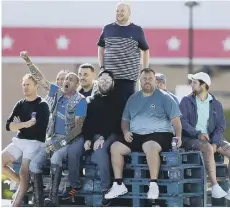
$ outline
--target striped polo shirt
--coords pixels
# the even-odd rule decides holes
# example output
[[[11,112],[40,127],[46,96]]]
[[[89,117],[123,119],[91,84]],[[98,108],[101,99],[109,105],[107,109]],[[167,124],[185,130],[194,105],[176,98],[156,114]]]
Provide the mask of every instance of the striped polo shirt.
[[[144,51],[149,49],[149,47],[145,37],[143,29],[139,26],[132,23],[126,26],[121,26],[115,23],[111,23],[104,27],[98,42],[97,45],[105,48],[104,62],[104,66],[106,70],[111,71],[116,79],[121,79],[137,81],[140,70],[140,59],[141,53],[140,49]]]

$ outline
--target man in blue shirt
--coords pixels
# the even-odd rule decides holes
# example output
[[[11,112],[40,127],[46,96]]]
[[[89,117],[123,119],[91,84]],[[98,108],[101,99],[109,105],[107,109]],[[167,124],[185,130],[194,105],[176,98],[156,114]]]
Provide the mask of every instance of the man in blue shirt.
[[[106,199],[114,198],[124,194],[128,191],[122,180],[122,176],[124,161],[124,155],[126,155],[133,151],[141,152],[142,150],[146,155],[147,161],[149,168],[151,180],[148,193],[148,198],[153,199],[157,199],[159,195],[159,189],[157,184],[157,180],[160,166],[160,158],[159,153],[162,151],[168,151],[171,147],[171,141],[174,136],[172,126],[173,125],[176,136],[178,139],[177,147],[181,147],[181,129],[180,112],[179,107],[173,99],[168,93],[158,89],[155,89],[155,71],[149,68],[146,68],[141,71],[140,81],[142,90],[132,95],[127,102],[123,113],[121,126],[125,138],[120,141],[115,142],[111,147],[111,158],[115,180],[111,189],[105,196]]]
[[[63,83],[65,79],[66,75],[70,72],[69,71],[64,69],[60,71],[59,71],[56,77],[56,85],[60,87],[61,88],[63,87]],[[54,102],[53,98],[55,97],[51,97],[47,94],[44,99],[48,104],[50,109],[53,104]],[[29,54],[27,52],[23,52],[20,54],[25,54],[25,53]]]
[[[172,97],[179,106],[179,102],[178,99],[174,94],[167,90],[166,85],[166,76],[164,74],[160,73],[156,73],[156,87],[167,92],[171,97],[172,95]]]
[[[214,96],[209,93],[209,89],[211,84],[211,80],[208,74],[203,72],[198,73],[193,75],[189,73],[188,77],[192,82],[191,84],[193,92],[192,94],[183,98],[180,104],[180,108],[182,115],[181,122],[182,120],[182,134],[183,144],[186,150],[195,150],[202,151],[203,153],[205,163],[207,172],[208,175],[212,184],[212,198],[220,198],[225,197],[230,201],[230,188],[227,193],[221,188],[217,182],[216,175],[216,166],[214,157],[214,153],[217,152],[225,156],[229,159],[230,157],[230,144],[223,138],[223,134],[226,124],[222,105]],[[229,172],[230,174],[230,166],[228,166]]]
[[[52,153],[51,162],[51,185],[49,197],[45,199],[45,206],[58,206],[58,188],[61,180],[62,170],[62,161],[67,155],[67,150],[69,143],[75,140],[81,140],[82,128],[84,120],[86,115],[87,107],[87,103],[83,95],[82,95],[76,91],[79,81],[78,76],[74,73],[68,73],[65,78],[62,89],[55,85],[49,83],[44,77],[39,70],[31,61],[28,57],[28,54],[24,53],[22,57],[26,62],[28,66],[29,70],[31,74],[41,87],[49,93],[49,97],[53,97],[55,101],[51,107],[51,116],[48,129],[47,134],[49,138],[43,146],[40,151],[33,159],[30,164],[30,170],[34,176],[35,180],[35,186],[36,184],[40,187],[35,187],[35,200],[39,201],[37,204],[42,207],[43,197],[43,193],[42,168],[46,161],[50,153]]]

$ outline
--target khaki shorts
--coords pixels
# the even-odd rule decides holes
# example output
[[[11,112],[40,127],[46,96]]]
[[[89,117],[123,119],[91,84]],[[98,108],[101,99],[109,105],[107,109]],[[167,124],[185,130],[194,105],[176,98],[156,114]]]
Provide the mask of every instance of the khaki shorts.
[[[209,142],[198,139],[188,138],[184,138],[183,141],[183,145],[185,149],[185,150],[189,151],[187,150],[195,150],[200,151],[201,145],[205,143],[207,143]],[[225,140],[222,140],[218,146],[217,148],[221,147],[225,151],[230,149],[230,143]]]
[[[39,141],[35,140],[20,139],[15,137],[12,138],[12,143],[9,144],[3,151],[3,152],[7,152],[11,154],[15,159],[16,160],[17,160],[22,157],[23,159],[27,159],[31,160],[38,152],[39,151],[41,146],[43,143]]]

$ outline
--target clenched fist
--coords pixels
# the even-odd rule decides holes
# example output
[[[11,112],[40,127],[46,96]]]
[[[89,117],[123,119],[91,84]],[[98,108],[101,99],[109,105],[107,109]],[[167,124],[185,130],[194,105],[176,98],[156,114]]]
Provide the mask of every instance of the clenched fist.
[[[29,59],[28,52],[26,51],[22,51],[21,53],[20,51],[20,55],[25,61],[29,61]]]

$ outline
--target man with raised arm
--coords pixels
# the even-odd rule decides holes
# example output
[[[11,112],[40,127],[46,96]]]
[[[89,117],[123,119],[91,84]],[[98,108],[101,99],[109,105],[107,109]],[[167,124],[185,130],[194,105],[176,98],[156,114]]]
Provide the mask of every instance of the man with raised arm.
[[[39,206],[42,206],[42,200],[43,196],[42,187],[42,168],[50,152],[54,153],[51,158],[51,185],[49,197],[45,199],[45,206],[58,206],[58,188],[60,184],[62,172],[62,161],[67,155],[67,149],[70,142],[81,140],[82,128],[84,120],[86,115],[87,105],[85,98],[81,94],[76,91],[79,81],[78,76],[74,73],[68,73],[65,78],[63,85],[63,89],[53,84],[51,84],[47,81],[39,70],[31,61],[28,56],[28,53],[21,53],[22,58],[26,61],[30,72],[43,89],[48,92],[50,97],[54,97],[55,102],[51,108],[51,117],[47,134],[49,138],[46,143],[41,150],[31,162],[30,167],[31,172],[37,177],[35,177],[39,182],[34,184],[39,184],[39,188],[35,189],[36,195],[36,199],[38,202]]]

